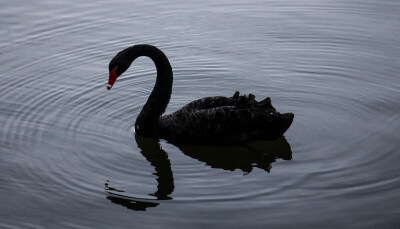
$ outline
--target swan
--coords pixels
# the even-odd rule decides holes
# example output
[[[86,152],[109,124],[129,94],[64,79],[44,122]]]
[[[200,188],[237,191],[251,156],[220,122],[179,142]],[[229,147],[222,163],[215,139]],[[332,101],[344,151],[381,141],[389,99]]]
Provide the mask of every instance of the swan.
[[[272,105],[269,97],[259,102],[255,100],[255,96],[251,94],[247,95],[240,95],[237,90],[232,97],[217,96],[207,97],[193,101],[184,106],[180,109],[168,115],[163,115],[170,99],[172,91],[173,75],[172,68],[168,59],[162,51],[154,46],[146,44],[139,44],[127,48],[119,52],[111,60],[109,64],[109,78],[107,86],[108,91],[112,88],[118,77],[126,71],[134,60],[141,56],[149,57],[154,63],[156,68],[157,74],[155,85],[151,93],[136,120],[135,125],[135,132],[140,136],[153,138],[164,139],[172,143],[197,144],[239,144],[259,140],[273,140],[282,136],[291,125],[294,117],[294,113],[279,113]]]

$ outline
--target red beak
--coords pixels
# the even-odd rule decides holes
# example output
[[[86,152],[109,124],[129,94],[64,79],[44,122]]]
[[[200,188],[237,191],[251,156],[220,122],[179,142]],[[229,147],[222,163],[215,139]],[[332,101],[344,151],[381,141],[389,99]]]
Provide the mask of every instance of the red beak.
[[[117,80],[118,76],[116,73],[117,67],[113,68],[109,73],[109,78],[107,86],[107,90],[110,90],[115,82]]]

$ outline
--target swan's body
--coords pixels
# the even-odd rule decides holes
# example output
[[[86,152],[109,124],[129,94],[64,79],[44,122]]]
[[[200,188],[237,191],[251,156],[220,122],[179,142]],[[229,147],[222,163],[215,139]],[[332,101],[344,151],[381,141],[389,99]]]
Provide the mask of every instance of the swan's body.
[[[135,125],[135,129],[136,133],[142,136],[157,138],[162,138],[175,143],[194,143],[211,144],[209,143],[235,144],[257,140],[271,140],[281,137],[291,125],[294,116],[292,113],[280,114],[271,104],[271,100],[268,98],[260,102],[256,101],[254,95],[242,96],[237,92],[231,97],[225,97],[221,96],[209,97],[193,101],[175,112],[168,115],[161,116],[164,112],[169,102],[172,91],[172,87],[173,75],[171,66],[167,58],[163,52],[154,46],[146,45],[135,45],[120,52],[112,59],[109,65],[110,76],[107,89],[111,89],[118,76],[127,70],[132,62],[139,56],[146,56],[150,58],[154,61],[157,71],[157,77],[155,86],[145,105],[137,118]]]

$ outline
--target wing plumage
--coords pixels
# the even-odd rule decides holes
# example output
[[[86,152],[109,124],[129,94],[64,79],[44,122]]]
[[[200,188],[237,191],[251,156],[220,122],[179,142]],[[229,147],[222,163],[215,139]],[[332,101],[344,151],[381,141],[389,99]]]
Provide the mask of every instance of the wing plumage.
[[[208,97],[193,101],[174,113],[160,117],[159,122],[159,137],[164,138],[171,142],[200,143],[204,142],[211,143],[227,143],[231,144],[264,139],[273,139],[281,136],[291,124],[293,116],[280,114],[272,105],[269,97],[260,102],[256,101],[254,95],[241,95],[237,92],[231,97],[222,97],[224,96]]]

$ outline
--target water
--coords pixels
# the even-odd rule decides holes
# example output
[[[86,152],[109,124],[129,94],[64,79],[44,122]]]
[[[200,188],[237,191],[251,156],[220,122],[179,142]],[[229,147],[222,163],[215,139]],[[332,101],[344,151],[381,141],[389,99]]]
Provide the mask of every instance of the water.
[[[396,228],[400,226],[399,130],[400,126],[400,4],[397,0],[379,1],[214,1],[210,3],[203,1],[112,1],[16,1],[0,2],[0,92],[0,203],[0,228],[180,228],[353,227]],[[130,70],[120,78],[111,91],[105,89],[108,76],[108,62],[119,50],[138,43],[148,43],[158,46],[169,57],[174,73],[173,95],[166,113],[174,111],[192,100],[211,95],[232,96],[235,91],[255,94],[259,100],[269,95],[278,111],[295,113],[295,120],[283,138],[273,142],[253,143],[262,154],[256,154],[247,148],[224,147],[174,146],[163,140],[158,141],[135,136],[133,129],[134,122],[154,84],[155,69],[151,61],[145,58],[137,59]]]

